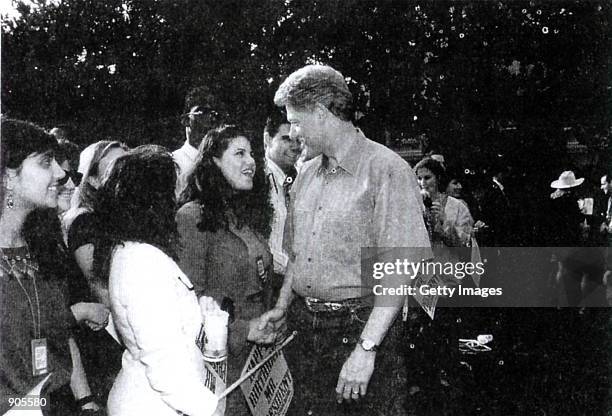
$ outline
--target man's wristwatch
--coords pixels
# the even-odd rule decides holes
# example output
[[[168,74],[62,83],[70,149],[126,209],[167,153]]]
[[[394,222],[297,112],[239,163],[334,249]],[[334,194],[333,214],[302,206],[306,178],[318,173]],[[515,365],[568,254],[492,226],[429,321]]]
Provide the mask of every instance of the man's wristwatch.
[[[372,341],[367,339],[360,338],[358,342],[362,349],[369,352],[376,352],[378,348],[378,347],[375,342]]]

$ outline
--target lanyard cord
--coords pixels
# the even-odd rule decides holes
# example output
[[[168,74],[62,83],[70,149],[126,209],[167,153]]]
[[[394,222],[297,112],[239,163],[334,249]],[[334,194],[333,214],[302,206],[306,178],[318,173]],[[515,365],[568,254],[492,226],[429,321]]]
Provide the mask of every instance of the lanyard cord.
[[[32,279],[34,290],[36,303],[37,315],[35,315],[34,310],[33,302],[26,289],[15,270],[16,263],[11,265],[4,254],[0,248],[0,253],[2,254],[4,259],[11,268],[7,271],[5,267],[2,267],[3,270],[14,277],[17,282],[27,298],[33,322],[34,332],[34,338],[41,338],[41,318],[39,297],[36,284],[36,278],[34,273],[30,276]],[[25,262],[26,268],[25,274],[27,274],[27,270],[30,266]]]

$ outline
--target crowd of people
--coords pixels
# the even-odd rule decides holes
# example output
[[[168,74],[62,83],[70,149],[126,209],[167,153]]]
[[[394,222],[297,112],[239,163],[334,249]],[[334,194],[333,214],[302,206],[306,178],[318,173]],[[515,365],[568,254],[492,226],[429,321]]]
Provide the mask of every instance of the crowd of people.
[[[82,150],[54,130],[49,132],[27,121],[2,118],[0,209],[0,358],[1,414],[9,409],[9,398],[22,397],[45,379],[46,415],[93,414],[126,415],[246,415],[251,413],[240,389],[231,392],[224,407],[206,386],[203,356],[196,342],[203,322],[198,298],[211,296],[229,315],[228,382],[238,379],[252,345],[277,343],[287,332],[297,328],[300,337],[283,349],[295,384],[290,415],[407,415],[411,405],[407,391],[409,344],[415,322],[434,321],[434,332],[452,342],[440,343],[430,359],[456,347],[457,332],[449,324],[467,312],[453,309],[453,298],[442,299],[433,320],[405,296],[375,296],[363,288],[361,248],[373,248],[376,258],[387,259],[401,246],[408,261],[481,259],[480,247],[508,247],[517,244],[512,196],[505,183],[506,166],[493,165],[478,198],[471,192],[463,170],[438,153],[431,154],[412,167],[396,153],[368,138],[354,123],[354,101],[342,74],[328,66],[308,65],[291,74],[279,87],[273,101],[282,110],[269,115],[261,139],[222,118],[207,103],[188,98],[182,119],[186,138],[184,145],[172,153],[160,146],[145,145],[130,149],[118,141],[99,141]],[[572,192],[584,182],[569,170],[551,183],[550,222],[556,231],[550,260],[555,264],[554,284],[568,306],[581,306],[603,295],[611,270],[606,246],[610,243],[612,171],[601,178],[601,194],[590,200]],[[382,285],[411,284],[416,275],[381,280]],[[493,271],[504,266],[500,249],[487,266]],[[437,283],[449,287],[459,284],[453,277],[441,276]],[[416,321],[406,322],[406,309],[415,307]],[[262,139],[264,154],[257,151]]]

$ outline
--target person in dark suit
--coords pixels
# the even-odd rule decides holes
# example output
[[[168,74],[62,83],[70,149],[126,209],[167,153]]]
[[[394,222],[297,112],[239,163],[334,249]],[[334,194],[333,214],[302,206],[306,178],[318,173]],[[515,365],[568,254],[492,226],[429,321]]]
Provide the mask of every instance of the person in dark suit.
[[[612,219],[612,171],[601,177],[601,190],[596,197],[594,203],[593,216],[591,230],[591,239],[596,246],[604,247],[609,245],[612,234],[612,229],[611,225]]]
[[[507,166],[503,165],[502,160],[496,160],[492,165],[490,169],[491,179],[487,185],[482,200],[481,206],[482,214],[481,212],[482,221],[488,225],[488,230],[482,234],[482,245],[493,247],[506,247],[513,246],[516,241],[517,231],[515,221],[515,213],[512,206],[512,200],[509,194],[505,181],[509,170]]]
[[[591,228],[591,240],[595,246],[603,248],[605,261],[603,283],[607,286],[606,291],[606,296],[608,305],[612,305],[612,254],[610,248],[612,241],[612,170],[608,170],[606,174],[601,177],[601,191],[595,199],[594,203],[593,218]]]

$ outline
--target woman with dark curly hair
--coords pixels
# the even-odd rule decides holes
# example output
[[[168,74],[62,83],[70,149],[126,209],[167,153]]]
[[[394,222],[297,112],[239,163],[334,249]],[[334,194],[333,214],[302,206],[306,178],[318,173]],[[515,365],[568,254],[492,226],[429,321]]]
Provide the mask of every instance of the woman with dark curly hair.
[[[108,276],[112,312],[116,327],[126,347],[122,360],[122,368],[109,395],[108,404],[108,415],[128,416],[135,415],[171,416],[177,413],[206,416],[214,414],[217,404],[217,398],[204,385],[206,373],[202,355],[195,342],[202,324],[201,312],[191,282],[176,264],[178,235],[174,217],[176,210],[175,194],[176,170],[171,154],[158,146],[142,146],[118,158],[110,175],[98,192],[93,211],[97,224],[105,224],[98,231],[98,240],[94,250],[94,272],[99,276]]]
[[[258,318],[264,311],[264,291],[269,289],[268,279],[272,272],[272,258],[267,243],[272,212],[269,202],[269,187],[266,181],[262,162],[257,166],[252,149],[250,136],[236,126],[223,126],[208,132],[199,147],[199,157],[180,200],[185,203],[177,213],[177,223],[183,248],[179,254],[181,268],[193,281],[197,293],[213,297],[230,312],[228,372],[228,382],[238,378],[249,351],[247,340],[265,343],[273,340],[273,334],[258,330]],[[228,397],[227,414],[238,415],[249,414],[247,405],[240,391],[235,391]]]

